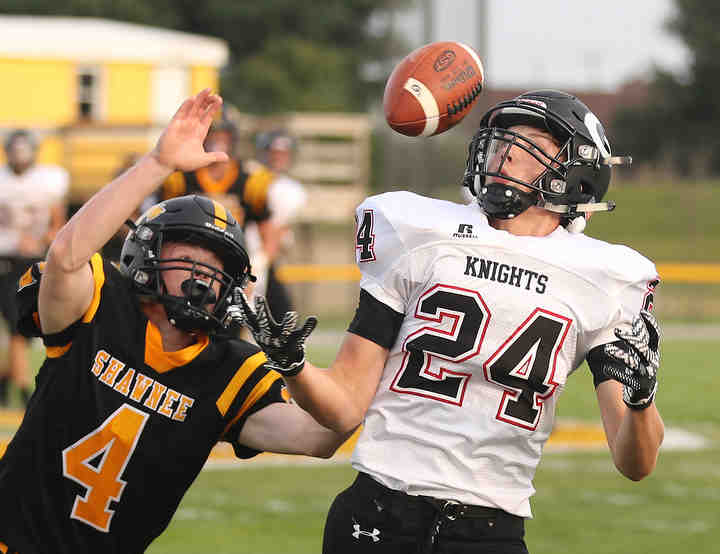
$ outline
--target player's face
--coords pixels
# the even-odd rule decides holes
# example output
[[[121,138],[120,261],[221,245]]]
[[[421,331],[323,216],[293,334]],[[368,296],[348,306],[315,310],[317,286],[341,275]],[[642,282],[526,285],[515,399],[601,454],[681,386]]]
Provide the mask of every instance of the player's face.
[[[184,296],[183,283],[192,279],[193,262],[202,263],[223,270],[223,264],[219,257],[213,252],[200,246],[169,242],[162,247],[161,259],[179,259],[180,261],[167,263],[166,265],[184,269],[173,269],[163,271],[163,278],[169,294],[176,296]],[[210,287],[213,291],[215,300],[220,295],[220,281],[212,278],[215,274],[219,280],[220,275],[202,266],[196,266],[195,281],[200,284],[200,291],[203,287]],[[214,307],[216,300],[205,305],[208,311]]]
[[[500,140],[493,140],[490,145],[488,156],[488,170],[492,172],[500,171],[501,175],[512,177],[531,184],[547,169],[533,154],[549,163],[550,161],[545,154],[554,157],[559,153],[560,146],[550,134],[534,127],[523,125],[517,125],[507,129],[528,138],[528,142],[509,135],[507,137],[508,141]],[[493,177],[491,182],[498,182],[508,184],[526,191],[531,189],[510,181],[506,181],[500,177]],[[538,148],[546,153],[539,152]]]
[[[20,173],[32,165],[35,159],[35,152],[32,144],[24,138],[18,138],[11,143],[8,149],[7,154],[8,163],[16,172]]]
[[[292,163],[292,154],[290,150],[286,149],[271,149],[268,154],[268,164],[271,169],[282,172],[288,171]]]
[[[222,131],[218,130],[210,133],[205,142],[205,147],[207,151],[220,152],[224,152],[229,155],[233,155],[232,149],[233,145],[232,134],[227,131]]]

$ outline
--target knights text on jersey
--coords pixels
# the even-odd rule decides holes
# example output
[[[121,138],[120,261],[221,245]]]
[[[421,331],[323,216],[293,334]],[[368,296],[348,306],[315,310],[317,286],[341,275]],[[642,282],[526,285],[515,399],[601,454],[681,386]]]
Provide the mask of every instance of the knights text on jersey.
[[[558,229],[546,237],[522,237],[492,228],[477,204],[461,205],[398,191],[369,198],[357,208],[356,259],[362,273],[361,288],[405,317],[390,353],[375,397],[370,407],[352,459],[353,466],[391,488],[414,494],[456,499],[464,503],[497,507],[522,517],[531,517],[529,499],[534,492],[532,482],[543,446],[553,427],[556,403],[569,375],[580,365],[592,347],[616,340],[612,330],[620,323],[631,321],[641,308],[650,306],[658,275],[653,264],[635,251]]]
[[[127,282],[112,265],[95,255],[91,261],[96,290],[90,307],[64,345],[46,336],[47,358],[38,375],[36,389],[22,423],[0,463],[0,541],[19,552],[56,553],[73,552],[140,553],[165,529],[185,492],[197,476],[218,439],[232,442],[238,457],[249,457],[258,453],[237,443],[238,432],[248,415],[273,402],[282,402],[280,375],[265,368],[265,356],[252,345],[236,340],[205,339],[177,352],[164,352],[159,331],[144,317]],[[29,286],[37,286],[31,276]]]

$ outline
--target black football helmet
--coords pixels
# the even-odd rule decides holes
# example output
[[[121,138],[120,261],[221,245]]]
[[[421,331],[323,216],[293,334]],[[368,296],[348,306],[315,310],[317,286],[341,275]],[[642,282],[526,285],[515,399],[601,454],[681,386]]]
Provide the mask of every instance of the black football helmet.
[[[245,286],[248,280],[256,280],[251,274],[249,258],[245,248],[242,229],[233,216],[218,202],[204,196],[188,195],[167,200],[151,207],[133,224],[122,248],[119,266],[122,273],[129,278],[135,291],[140,295],[162,302],[172,325],[187,331],[219,332],[227,326],[225,315],[236,288]],[[214,252],[223,262],[223,270],[200,262],[193,262],[190,267],[187,260],[160,257],[162,246],[168,242],[180,242],[202,246]],[[181,285],[183,296],[175,296],[168,293],[163,277],[163,271],[180,269],[188,272],[188,277]],[[217,296],[212,288],[215,281],[220,283],[220,292]]]
[[[538,90],[525,93],[511,100],[498,103],[482,117],[479,130],[470,142],[463,184],[468,187],[488,216],[500,219],[512,218],[534,205],[564,215],[562,223],[566,225],[588,212],[613,210],[615,202],[599,202],[608,190],[612,166],[630,164],[631,157],[614,157],[602,124],[592,111],[575,96],[556,90]],[[546,168],[533,182],[526,182],[503,173],[503,166],[513,145],[522,148]],[[556,156],[551,156],[530,139],[511,130],[514,125],[528,125],[548,132],[561,147]],[[506,183],[494,182],[493,178],[499,178],[528,187],[532,191],[526,192]]]

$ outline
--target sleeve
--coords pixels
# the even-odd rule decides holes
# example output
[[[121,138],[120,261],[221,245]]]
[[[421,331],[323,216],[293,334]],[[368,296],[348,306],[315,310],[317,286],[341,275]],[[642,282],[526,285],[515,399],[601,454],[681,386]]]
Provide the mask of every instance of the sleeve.
[[[301,209],[305,205],[307,198],[307,194],[301,184],[295,180],[282,175],[274,179],[269,188],[268,197],[268,204],[271,214],[272,220],[281,225],[289,224],[294,220]]]
[[[48,350],[48,356],[55,357],[62,355],[68,350],[77,330],[81,325],[90,323],[94,320],[99,309],[103,296],[111,296],[120,290],[125,290],[125,286],[106,286],[106,281],[114,282],[123,278],[112,264],[106,263],[99,254],[94,254],[89,262],[93,273],[93,284],[94,290],[92,299],[88,308],[81,318],[65,329],[56,333],[46,335],[42,333],[38,312],[38,298],[40,282],[45,265],[44,261],[33,264],[18,280],[17,296],[19,312],[18,330],[26,337],[42,337],[44,343]],[[126,306],[130,305],[127,298],[122,298],[122,302],[115,302],[121,306]],[[115,321],[128,318],[112,316]]]
[[[409,301],[412,285],[411,267],[408,252],[401,237],[387,213],[387,205],[382,201],[382,197],[370,197],[357,207],[356,214],[356,261],[361,273],[360,288],[395,312],[404,314]]]
[[[62,201],[67,195],[69,191],[69,187],[70,179],[68,171],[64,168],[59,166],[54,166],[54,175],[52,180],[54,196],[54,200],[58,202]]]
[[[238,436],[245,422],[250,415],[273,403],[286,401],[282,394],[283,382],[280,374],[267,368],[264,363],[267,359],[264,353],[258,351],[254,354],[247,357],[230,381],[222,395],[217,399],[217,406],[226,423],[219,440],[231,444],[237,457],[242,459],[251,458],[261,452],[238,443]]]
[[[404,314],[395,311],[376,299],[361,288],[359,301],[354,318],[348,328],[348,332],[361,336],[385,348],[389,349],[394,345],[404,318]]]
[[[260,166],[251,170],[246,179],[243,189],[242,198],[242,202],[246,209],[247,219],[257,221],[263,221],[268,219],[271,215],[268,199],[269,186],[276,177],[270,170],[263,166]]]
[[[606,302],[599,303],[606,312],[603,325],[585,334],[581,351],[588,354],[596,348],[608,343],[612,343],[617,341],[614,331],[618,326],[631,323],[638,315],[641,309],[652,310],[654,306],[655,292],[660,280],[654,264],[633,251],[634,256],[612,261],[614,266],[624,268],[624,275],[617,274],[612,277],[609,297]],[[596,350],[595,358],[600,350]]]

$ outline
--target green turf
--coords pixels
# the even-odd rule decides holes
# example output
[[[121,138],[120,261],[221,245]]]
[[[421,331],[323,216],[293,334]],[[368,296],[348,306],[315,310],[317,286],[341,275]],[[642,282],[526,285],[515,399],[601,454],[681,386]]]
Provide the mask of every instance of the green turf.
[[[606,198],[617,201],[617,209],[611,214],[596,214],[588,225],[586,234],[614,243],[627,244],[657,262],[717,262],[720,249],[720,220],[716,213],[720,186],[716,183],[696,183],[678,182],[659,186],[625,185],[611,186]]]
[[[532,554],[582,553],[587,554],[647,553],[660,554],[715,554],[720,543],[720,465],[720,417],[715,409],[720,380],[715,361],[720,357],[720,342],[667,340],[664,347],[658,403],[668,426],[686,428],[706,436],[711,448],[698,451],[663,451],[656,471],[640,483],[628,481],[614,469],[608,451],[577,453],[546,452],[534,482],[538,492],[532,502],[535,518],[527,523],[527,541]],[[355,472],[345,463],[334,465],[317,465],[290,467],[257,467],[249,464],[238,470],[203,471],[184,499],[168,530],[147,550],[151,554],[182,554],[199,552],[273,554],[290,551],[295,554],[319,553],[325,514],[334,496],[352,481]],[[571,377],[559,405],[561,417],[598,421],[598,411],[589,371],[584,367]],[[319,363],[328,363],[334,354],[334,347],[315,347],[310,354]]]

